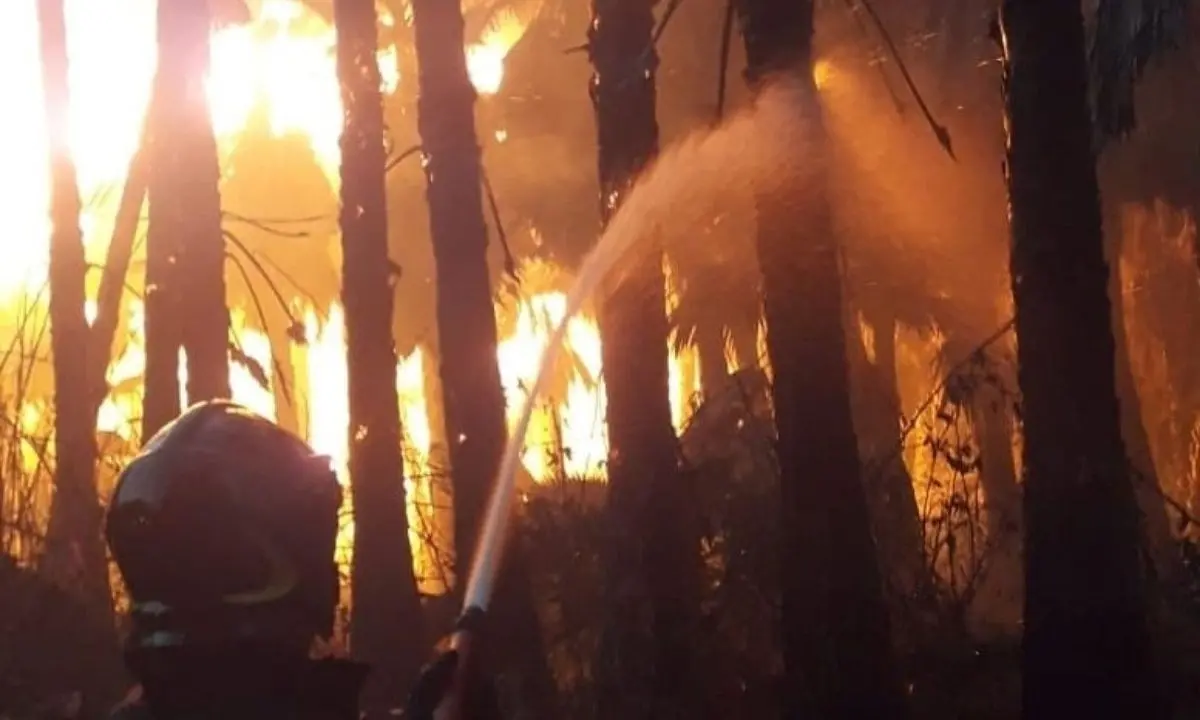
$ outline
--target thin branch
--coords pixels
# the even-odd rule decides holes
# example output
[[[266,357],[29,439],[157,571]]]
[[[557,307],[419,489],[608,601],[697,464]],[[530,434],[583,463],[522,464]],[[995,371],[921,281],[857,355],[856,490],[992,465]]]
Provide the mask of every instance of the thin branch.
[[[682,0],[671,0],[666,8],[660,21],[654,31],[652,38],[652,45],[657,45],[661,39],[670,21],[682,3]]]
[[[729,59],[731,54],[732,37],[735,18],[735,0],[727,0],[722,30],[721,41],[718,63],[718,82],[715,115],[715,119],[719,123],[723,117],[726,101]]]
[[[481,163],[480,169],[481,182],[486,194],[493,220],[504,255],[504,263],[505,271],[516,283],[520,281],[516,271],[516,264],[508,243],[508,239],[501,220],[497,201],[486,172]]]
[[[412,146],[390,159],[385,166],[385,173],[389,172],[408,158],[414,156],[423,152],[423,146],[419,144]]]
[[[895,90],[882,62],[873,63],[878,71],[881,80],[899,116],[905,115],[906,108]],[[865,38],[870,38],[870,31],[857,11],[853,0],[843,0],[846,7],[856,26]]]
[[[147,130],[144,126],[138,148],[130,161],[106,257],[97,298],[97,314],[90,331],[89,368],[92,406],[97,413],[107,393],[105,378],[111,357],[119,321],[123,292],[126,286],[142,207],[147,195],[149,170],[149,161],[146,149]]]
[[[903,77],[908,88],[939,143],[952,159],[957,159],[953,150],[951,137],[947,128],[936,121],[931,111],[917,87],[891,36],[869,0],[856,0],[869,16],[879,33]]]

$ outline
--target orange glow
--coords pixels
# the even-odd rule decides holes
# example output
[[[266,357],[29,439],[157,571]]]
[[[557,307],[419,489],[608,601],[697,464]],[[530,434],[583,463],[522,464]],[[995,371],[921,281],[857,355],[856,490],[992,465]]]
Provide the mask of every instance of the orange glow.
[[[337,186],[341,105],[333,53],[335,35],[329,24],[294,0],[251,2],[252,22],[213,33],[211,70],[206,84],[214,128],[223,162],[239,140],[255,107],[265,107],[272,132],[305,136],[332,185]],[[103,263],[128,163],[136,148],[156,59],[155,0],[66,0],[71,62],[71,145],[86,209],[81,220],[90,263]],[[0,332],[17,333],[14,317],[30,307],[44,319],[49,227],[46,151],[34,1],[16,0],[0,26],[0,66],[21,71],[0,73],[0,97],[6,98],[5,132],[0,134],[0,153],[8,168],[0,182],[0,200],[11,238],[0,271]],[[317,451],[329,455],[343,482],[347,476],[349,422],[343,312],[336,304],[318,317],[311,309],[303,317],[308,344],[292,347],[288,357],[273,358],[268,337],[247,325],[246,308],[231,309],[232,339],[259,365],[268,382],[238,363],[230,364],[232,398],[271,418],[277,417],[272,372],[275,362],[292,367],[302,432]],[[571,320],[567,339],[577,364],[562,390],[538,410],[523,461],[535,481],[546,482],[558,475],[602,480],[607,443],[599,329],[593,317],[584,315]],[[405,441],[405,470],[415,567],[427,594],[445,591],[445,578],[423,528],[445,521],[431,511],[435,490],[429,460],[433,438],[424,380],[428,358],[419,350],[398,362],[396,379]],[[128,335],[120,338],[106,376],[112,390],[100,409],[97,429],[135,443],[139,436],[145,362],[142,302],[131,297],[124,310]],[[512,413],[533,379],[552,324],[563,316],[566,296],[556,291],[527,297],[517,305],[517,328],[498,345],[498,363]],[[483,95],[495,93],[503,83],[505,58],[526,31],[529,20],[502,11],[465,52],[472,82]],[[689,399],[697,388],[694,358],[671,358],[672,415],[679,428],[687,422]],[[46,421],[44,396],[27,400],[19,420],[31,433]],[[378,54],[385,91],[400,83],[391,47]],[[353,525],[346,524],[339,542],[339,560],[350,561]],[[39,455],[29,446],[23,459],[30,470],[38,466]],[[95,301],[88,301],[88,318],[95,319]],[[186,364],[181,361],[181,386],[186,386]]]

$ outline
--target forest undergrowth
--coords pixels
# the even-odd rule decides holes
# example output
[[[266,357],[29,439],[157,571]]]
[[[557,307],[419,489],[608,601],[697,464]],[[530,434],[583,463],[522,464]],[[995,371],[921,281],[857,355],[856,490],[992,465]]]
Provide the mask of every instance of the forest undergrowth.
[[[941,369],[943,379],[910,418],[899,418],[896,446],[864,461],[866,484],[882,483],[882,474],[908,466],[918,504],[927,582],[902,590],[903,581],[888,574],[886,588],[901,669],[914,718],[999,720],[1020,717],[1020,561],[1008,556],[1020,541],[1019,515],[1002,525],[1008,532],[997,536],[982,489],[983,457],[976,431],[980,395],[1008,406],[1019,419],[1019,401],[1002,354],[981,347],[955,366]],[[758,368],[736,372],[722,394],[696,406],[678,445],[680,463],[692,482],[694,507],[703,521],[700,541],[705,575],[693,655],[705,668],[704,700],[716,718],[768,717],[777,709],[780,678],[777,483],[767,377]],[[0,719],[15,720],[99,717],[125,686],[115,629],[27,568],[36,561],[44,519],[38,516],[35,493],[48,485],[52,461],[47,451],[50,419],[42,418],[35,433],[6,412],[0,450],[7,506],[0,533],[7,556],[0,560]],[[564,447],[544,449],[556,472],[552,481],[525,488],[515,542],[530,568],[546,653],[555,677],[563,718],[597,717],[596,657],[603,620],[601,553],[606,524],[604,483],[562,473]],[[1177,717],[1194,717],[1200,706],[1200,544],[1186,533],[1193,520],[1180,505],[1169,501],[1177,525],[1180,573],[1158,573],[1148,559],[1147,583],[1152,584],[1161,676],[1178,703]],[[522,679],[500,669],[497,680],[510,717],[523,717]],[[110,483],[130,445],[120,437],[105,438],[101,480]],[[432,627],[448,631],[456,610],[446,596],[427,596],[424,601]],[[414,528],[435,555],[432,572],[447,566],[431,522]],[[444,468],[432,467],[434,488],[446,485]],[[5,407],[21,407],[14,397]]]

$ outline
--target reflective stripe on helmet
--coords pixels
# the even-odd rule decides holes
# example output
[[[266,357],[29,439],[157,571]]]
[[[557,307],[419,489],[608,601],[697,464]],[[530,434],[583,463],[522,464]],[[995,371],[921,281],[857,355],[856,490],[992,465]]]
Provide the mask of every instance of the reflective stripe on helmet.
[[[267,581],[261,588],[241,593],[228,594],[223,597],[223,602],[235,605],[253,605],[270,602],[281,599],[294,589],[298,583],[298,575],[294,566],[259,529],[247,527],[248,539],[259,551],[268,568]]]

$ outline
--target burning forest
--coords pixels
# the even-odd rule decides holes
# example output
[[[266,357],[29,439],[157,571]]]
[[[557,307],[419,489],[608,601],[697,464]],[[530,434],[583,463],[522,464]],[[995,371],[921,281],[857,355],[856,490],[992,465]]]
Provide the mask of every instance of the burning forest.
[[[918,0],[589,0],[8,0],[0,33],[2,259],[0,290],[0,718],[98,718],[135,709],[156,716],[344,717],[377,716],[488,718],[926,718],[1191,717],[1200,711],[1200,549],[1200,374],[1187,317],[1200,312],[1199,169],[1197,22],[1178,0]],[[358,678],[330,707],[289,669],[345,667]]]

